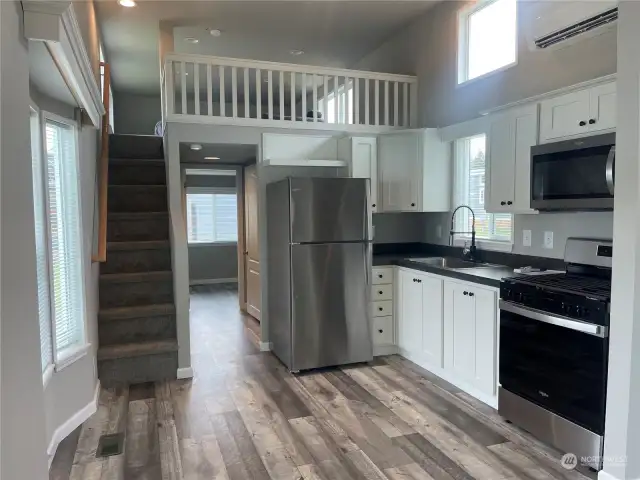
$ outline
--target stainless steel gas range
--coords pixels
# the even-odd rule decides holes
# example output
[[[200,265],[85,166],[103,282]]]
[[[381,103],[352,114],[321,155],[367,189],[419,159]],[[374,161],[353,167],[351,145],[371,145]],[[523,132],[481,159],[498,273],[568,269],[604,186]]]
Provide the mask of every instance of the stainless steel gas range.
[[[608,359],[612,245],[610,240],[568,239],[565,249],[566,272],[514,277],[503,279],[500,290],[500,317],[499,412],[503,417],[564,452],[575,454],[579,458],[588,459],[583,463],[600,470],[604,433]]]

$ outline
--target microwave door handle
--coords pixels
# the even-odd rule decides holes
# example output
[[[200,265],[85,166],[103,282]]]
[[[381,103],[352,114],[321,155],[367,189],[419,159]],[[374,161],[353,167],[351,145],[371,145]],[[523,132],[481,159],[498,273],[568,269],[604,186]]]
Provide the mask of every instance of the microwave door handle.
[[[615,150],[615,145],[611,147],[611,148],[607,158],[606,167],[606,181],[609,192],[612,195],[614,195],[614,172]]]

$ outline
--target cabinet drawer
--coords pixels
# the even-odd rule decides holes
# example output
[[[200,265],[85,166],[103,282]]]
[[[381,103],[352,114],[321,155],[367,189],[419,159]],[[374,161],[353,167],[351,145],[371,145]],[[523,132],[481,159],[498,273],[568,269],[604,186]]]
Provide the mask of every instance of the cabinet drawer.
[[[373,267],[373,278],[372,285],[384,284],[388,284],[393,283],[393,269],[389,267],[379,268]]]
[[[393,320],[391,316],[386,316],[384,317],[374,317],[373,322],[373,341],[374,345],[393,345]]]
[[[385,301],[377,301],[373,302],[373,316],[376,317],[391,316],[393,313],[393,303],[390,299]]]
[[[372,286],[372,301],[387,300],[392,300],[392,284],[386,284],[384,285],[376,285]]]

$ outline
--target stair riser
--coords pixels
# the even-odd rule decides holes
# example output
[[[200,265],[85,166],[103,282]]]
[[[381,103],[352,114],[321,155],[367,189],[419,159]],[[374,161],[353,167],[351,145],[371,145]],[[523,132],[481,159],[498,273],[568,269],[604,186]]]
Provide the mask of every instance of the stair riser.
[[[148,187],[112,187],[109,188],[108,197],[108,208],[109,212],[166,212],[168,209],[166,188]]]
[[[162,159],[164,158],[162,137],[125,135],[110,135],[109,140],[109,154],[110,158],[126,158],[149,159]]]
[[[171,280],[164,281],[142,282],[125,282],[121,283],[111,282],[101,282],[100,289],[100,305],[102,309],[120,307],[136,306],[167,303],[173,303],[173,285]]]
[[[165,316],[159,316],[114,320],[101,323],[99,330],[99,341],[101,346],[111,345],[175,339],[176,335],[175,315],[167,315]]]
[[[107,262],[101,266],[101,273],[132,273],[158,271],[166,271],[171,270],[171,251],[167,248],[165,249],[133,250],[124,251],[116,250],[107,252]]]
[[[98,361],[98,375],[103,387],[108,388],[130,384],[150,382],[154,382],[177,379],[178,357],[177,352],[169,352],[160,354]]]
[[[119,164],[109,166],[109,185],[161,185],[166,184],[166,172],[164,166],[146,166],[134,165],[128,166]]]
[[[120,241],[141,241],[164,240],[169,239],[169,225],[168,218],[164,217],[163,218],[134,220],[118,220],[108,221],[107,234],[107,241],[111,242]]]

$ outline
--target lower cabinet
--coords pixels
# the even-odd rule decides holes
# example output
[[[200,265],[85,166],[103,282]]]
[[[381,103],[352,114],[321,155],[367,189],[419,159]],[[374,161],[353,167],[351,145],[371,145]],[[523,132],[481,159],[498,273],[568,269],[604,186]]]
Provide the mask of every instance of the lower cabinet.
[[[394,282],[394,267],[374,267],[371,296],[372,322],[372,336],[374,355],[386,355],[396,353],[396,344],[394,338]]]
[[[399,268],[395,288],[395,305],[398,333],[397,337],[399,353],[492,406],[496,406],[497,380],[497,289],[408,269]]]

